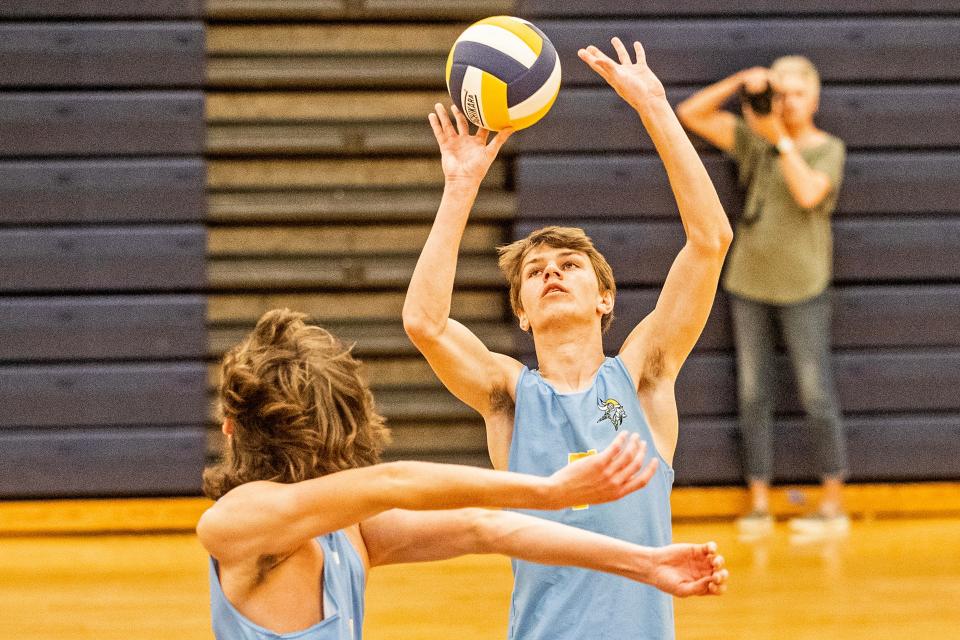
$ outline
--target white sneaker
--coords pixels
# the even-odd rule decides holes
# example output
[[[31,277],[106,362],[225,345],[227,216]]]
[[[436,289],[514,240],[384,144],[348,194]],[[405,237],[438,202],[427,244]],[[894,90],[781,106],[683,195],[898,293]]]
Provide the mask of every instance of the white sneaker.
[[[740,533],[753,536],[768,534],[772,532],[774,527],[774,520],[770,513],[766,511],[755,510],[735,520],[737,527]]]
[[[831,515],[818,511],[807,515],[791,519],[789,522],[790,529],[798,533],[809,535],[842,534],[848,532],[850,528],[850,518],[843,512]]]

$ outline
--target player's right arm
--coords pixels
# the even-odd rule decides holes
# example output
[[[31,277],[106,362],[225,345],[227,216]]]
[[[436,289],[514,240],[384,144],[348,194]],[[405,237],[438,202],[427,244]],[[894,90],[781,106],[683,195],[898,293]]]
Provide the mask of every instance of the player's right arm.
[[[643,468],[646,447],[637,436],[622,434],[600,456],[591,456],[564,467],[548,478],[468,466],[415,462],[395,462],[337,472],[318,478],[290,484],[262,481],[246,483],[228,492],[203,514],[197,526],[199,540],[210,554],[221,562],[231,563],[246,562],[265,557],[282,557],[315,537],[347,527],[390,509],[421,510],[456,509],[470,506],[510,508],[557,509],[584,503],[600,503],[618,499],[646,485],[657,468],[655,460]]]
[[[722,108],[729,98],[739,91],[745,84],[749,91],[761,92],[768,80],[768,70],[761,67],[755,67],[737,72],[695,93],[678,105],[676,111],[678,118],[685,128],[701,137],[723,151],[732,151],[735,142],[736,115]]]
[[[673,544],[658,548],[646,547],[544,519],[514,512],[480,509],[460,509],[443,511],[421,512],[391,510],[360,523],[371,567],[402,563],[436,561],[468,554],[500,554],[527,561],[556,566],[573,566],[615,574],[650,585],[678,597],[721,594],[725,591],[728,573],[714,543],[700,544]]]
[[[408,336],[425,357],[442,382],[452,393],[489,420],[497,405],[495,399],[500,391],[509,391],[522,365],[514,359],[492,352],[464,325],[450,318],[451,303],[460,244],[470,212],[482,181],[500,149],[510,135],[510,130],[501,131],[488,143],[489,132],[481,129],[471,136],[466,118],[454,108],[454,123],[439,103],[428,118],[440,148],[445,182],[443,195],[433,226],[419,258],[409,286],[403,310],[403,323]]]

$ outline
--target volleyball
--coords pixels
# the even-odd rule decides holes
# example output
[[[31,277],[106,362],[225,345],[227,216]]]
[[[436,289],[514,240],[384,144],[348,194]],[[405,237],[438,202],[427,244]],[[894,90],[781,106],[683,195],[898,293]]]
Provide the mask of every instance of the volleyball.
[[[547,114],[558,94],[561,80],[561,66],[555,49],[545,34],[528,21],[509,16],[494,16],[478,21],[466,29],[453,44],[446,63],[446,82],[452,101],[474,125],[495,131],[508,127],[518,130],[531,126]]]

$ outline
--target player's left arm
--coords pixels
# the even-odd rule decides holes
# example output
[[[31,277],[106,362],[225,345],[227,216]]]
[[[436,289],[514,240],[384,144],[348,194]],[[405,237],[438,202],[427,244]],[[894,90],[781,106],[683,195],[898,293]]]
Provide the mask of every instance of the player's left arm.
[[[619,353],[638,385],[673,381],[700,335],[712,308],[723,262],[732,239],[732,230],[715,189],[702,162],[666,99],[663,86],[647,65],[643,49],[639,42],[634,43],[636,62],[631,61],[630,55],[620,40],[615,37],[612,42],[619,59],[617,64],[594,46],[579,51],[580,57],[610,84],[638,113],[664,164],[679,211],[687,241],[670,269],[656,307],[629,335]]]
[[[658,548],[645,547],[543,519],[512,512],[480,509],[462,509],[437,512],[388,511],[362,522],[361,529],[372,567],[390,564],[441,560],[472,553],[501,554],[540,564],[574,566],[611,573],[654,586],[675,596],[717,595],[725,591],[728,574],[714,544],[676,544]]]

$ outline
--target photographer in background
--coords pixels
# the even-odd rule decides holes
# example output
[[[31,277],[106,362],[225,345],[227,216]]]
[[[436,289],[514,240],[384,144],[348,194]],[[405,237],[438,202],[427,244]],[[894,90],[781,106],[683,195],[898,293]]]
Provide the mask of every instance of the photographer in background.
[[[746,191],[745,206],[739,220],[722,285],[729,295],[737,356],[739,405],[746,478],[750,489],[752,510],[737,522],[745,532],[761,533],[773,530],[768,498],[772,471],[772,430],[776,396],[776,331],[778,326],[794,371],[800,398],[818,445],[819,471],[825,488],[818,511],[791,521],[791,528],[806,533],[843,532],[850,527],[842,506],[842,490],[846,467],[845,439],[835,392],[830,359],[830,303],[828,289],[832,273],[832,237],[829,219],[836,207],[845,158],[844,142],[817,128],[813,120],[819,104],[820,78],[811,61],[795,55],[777,59],[769,70],[758,67],[740,71],[692,95],[676,109],[684,126],[731,156],[737,164],[740,185]],[[740,94],[743,118],[721,108],[736,93]]]

